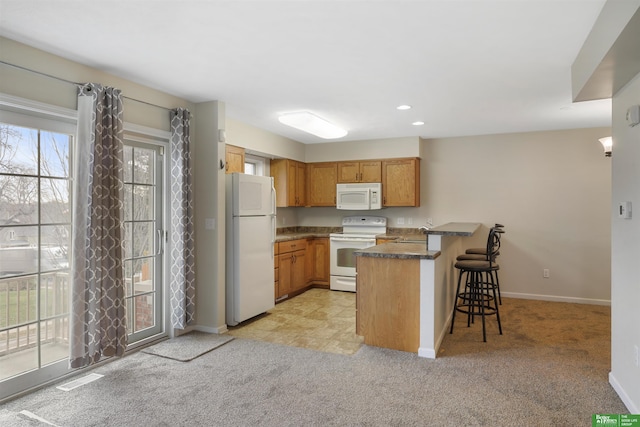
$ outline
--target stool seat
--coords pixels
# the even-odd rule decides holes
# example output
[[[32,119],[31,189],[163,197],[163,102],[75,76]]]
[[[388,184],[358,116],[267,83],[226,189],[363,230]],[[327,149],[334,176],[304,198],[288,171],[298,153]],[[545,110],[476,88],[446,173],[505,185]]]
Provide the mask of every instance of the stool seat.
[[[470,248],[465,251],[466,254],[470,254],[485,255],[486,257],[487,251],[486,253],[486,248]],[[499,251],[497,251],[496,256],[500,255]]]
[[[460,260],[455,263],[454,267],[461,270],[471,271],[478,272],[487,272],[499,270],[499,265],[493,262],[486,261],[480,260]]]
[[[487,258],[486,255],[476,254],[471,254],[465,253],[467,254],[462,254],[457,256],[456,260],[459,261],[473,260],[486,261]]]

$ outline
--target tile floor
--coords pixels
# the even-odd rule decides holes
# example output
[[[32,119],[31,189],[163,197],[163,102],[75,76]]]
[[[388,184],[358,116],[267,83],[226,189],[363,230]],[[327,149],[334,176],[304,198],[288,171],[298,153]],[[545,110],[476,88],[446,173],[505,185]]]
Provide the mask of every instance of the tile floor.
[[[264,314],[235,327],[229,327],[229,334],[233,336],[259,340],[339,354],[352,355],[362,346],[363,338],[355,335],[355,293],[335,291],[314,288],[289,300],[277,304],[275,308]]]

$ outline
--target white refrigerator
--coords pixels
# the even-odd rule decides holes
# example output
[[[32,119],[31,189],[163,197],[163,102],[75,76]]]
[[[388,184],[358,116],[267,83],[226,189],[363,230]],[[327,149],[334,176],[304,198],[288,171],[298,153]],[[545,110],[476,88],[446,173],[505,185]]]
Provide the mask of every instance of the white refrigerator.
[[[274,308],[274,249],[276,220],[275,211],[275,191],[272,177],[259,176],[236,173],[226,176],[226,293],[226,323],[232,326]]]

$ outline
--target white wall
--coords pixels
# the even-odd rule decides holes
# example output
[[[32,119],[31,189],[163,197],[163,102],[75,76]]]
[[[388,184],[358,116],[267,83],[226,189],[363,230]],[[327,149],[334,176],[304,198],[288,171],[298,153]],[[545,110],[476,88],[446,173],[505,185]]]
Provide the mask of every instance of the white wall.
[[[423,162],[422,200],[425,206],[422,210],[438,224],[450,221],[477,221],[489,226],[496,222],[504,224],[507,232],[504,236],[501,260],[501,285],[505,295],[594,303],[607,303],[610,298],[610,231],[608,226],[610,215],[610,159],[605,157],[597,138],[611,134],[608,128],[450,138],[425,141],[425,158]],[[550,278],[543,278],[543,269],[550,269]]]
[[[225,106],[223,102],[212,101],[197,104],[195,112],[196,121],[195,132],[195,149],[198,155],[194,157],[195,207],[194,218],[195,224],[196,276],[196,329],[208,332],[220,333],[226,331],[225,316],[225,193],[225,169],[219,167],[220,161],[225,159],[225,144],[218,141],[218,131],[225,128]],[[206,228],[206,219],[212,219],[215,224],[214,229]]]
[[[640,346],[640,287],[639,283],[640,241],[640,126],[629,127],[626,122],[626,111],[630,106],[640,104],[640,73],[613,97],[613,183],[611,211],[612,215],[611,227],[612,231],[612,356],[610,380],[629,409],[631,413],[640,413],[640,369],[633,360]],[[622,219],[617,216],[618,202],[631,201],[636,211],[632,213],[633,219]]]

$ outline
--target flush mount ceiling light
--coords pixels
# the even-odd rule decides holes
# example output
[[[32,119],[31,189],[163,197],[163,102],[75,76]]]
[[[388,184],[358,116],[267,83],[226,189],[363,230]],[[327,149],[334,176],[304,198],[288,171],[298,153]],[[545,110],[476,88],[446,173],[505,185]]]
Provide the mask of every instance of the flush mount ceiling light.
[[[349,132],[309,112],[297,112],[295,113],[289,113],[278,116],[278,119],[281,123],[314,135],[324,139],[334,139],[344,137]]]
[[[599,139],[604,149],[605,156],[607,157],[611,157],[612,149],[612,138],[613,137],[609,136],[608,137],[604,137]]]
[[[410,105],[400,105],[397,107],[395,107],[399,110],[408,110],[412,108]]]
[[[425,124],[423,121],[416,121],[412,123],[412,125],[417,126],[421,126]]]

